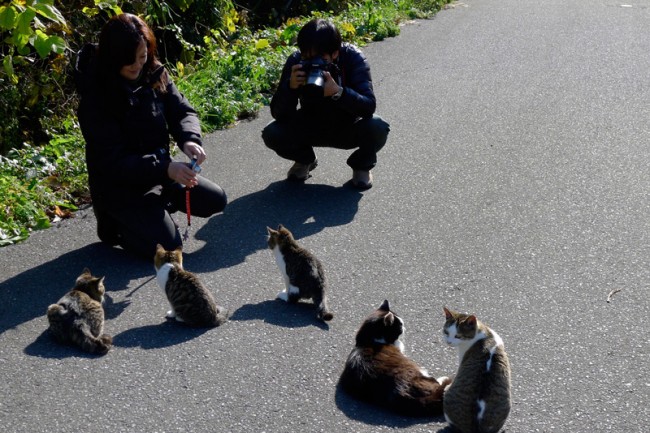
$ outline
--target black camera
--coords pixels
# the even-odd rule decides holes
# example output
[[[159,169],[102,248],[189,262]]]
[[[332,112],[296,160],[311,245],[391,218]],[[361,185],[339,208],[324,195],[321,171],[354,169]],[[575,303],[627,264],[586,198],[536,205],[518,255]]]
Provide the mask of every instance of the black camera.
[[[323,75],[323,71],[331,72],[336,67],[332,64],[326,62],[322,57],[318,56],[311,59],[301,61],[301,68],[306,74],[306,81],[303,89],[303,93],[306,97],[321,98],[324,96],[324,89],[325,79]]]

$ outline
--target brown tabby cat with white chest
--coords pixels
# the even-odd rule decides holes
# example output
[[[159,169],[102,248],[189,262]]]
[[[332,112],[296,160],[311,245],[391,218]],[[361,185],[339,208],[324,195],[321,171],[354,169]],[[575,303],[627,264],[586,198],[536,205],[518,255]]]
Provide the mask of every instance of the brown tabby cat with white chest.
[[[496,433],[502,428],[509,414],[511,406],[510,377],[510,365],[501,337],[473,315],[458,313],[444,308],[446,319],[443,329],[445,340],[449,345],[458,347],[460,364],[453,383],[445,393],[444,404],[444,416],[451,426],[462,433]]]
[[[105,277],[96,277],[92,275],[89,269],[85,268],[80,276],[76,279],[75,286],[56,303],[49,306],[47,312],[50,333],[57,342],[64,344],[73,344],[90,353],[97,354],[106,354],[112,346],[112,337],[103,333],[104,319],[104,311],[102,306],[105,290],[103,283]]]
[[[182,248],[180,247],[172,251],[167,251],[158,243],[154,259],[154,265],[157,272],[157,280],[159,285],[164,291],[171,307],[165,316],[193,327],[216,327],[227,321],[228,313],[226,309],[217,305],[212,294],[200,281],[196,275],[183,269]]]

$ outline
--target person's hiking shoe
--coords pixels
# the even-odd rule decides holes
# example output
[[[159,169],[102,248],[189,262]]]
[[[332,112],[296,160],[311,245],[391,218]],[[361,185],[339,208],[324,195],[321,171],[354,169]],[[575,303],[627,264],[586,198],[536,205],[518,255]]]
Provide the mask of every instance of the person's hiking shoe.
[[[304,181],[310,177],[310,171],[314,170],[318,166],[317,160],[312,161],[314,162],[308,164],[304,164],[299,162],[295,162],[293,166],[289,170],[286,177],[290,180],[299,181]]]
[[[370,170],[353,170],[352,184],[357,188],[361,190],[366,190],[371,188],[373,184],[373,178],[372,174]]]

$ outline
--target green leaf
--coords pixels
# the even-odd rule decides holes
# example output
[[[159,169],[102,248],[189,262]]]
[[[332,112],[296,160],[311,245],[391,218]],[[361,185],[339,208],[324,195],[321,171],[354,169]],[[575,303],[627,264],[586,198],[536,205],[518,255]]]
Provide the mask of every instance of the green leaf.
[[[49,219],[46,214],[42,214],[36,217],[36,229],[42,229],[49,228],[51,225]]]
[[[34,41],[33,40],[33,45],[37,52],[41,58],[45,58],[50,54],[51,48],[48,42],[48,37],[45,33],[40,30],[36,30],[36,37]]]
[[[15,10],[13,7],[1,6],[0,9],[0,29],[6,30],[13,29],[16,25],[16,17],[17,15]]]
[[[100,11],[96,8],[93,8],[86,7],[82,8],[82,13],[89,17],[93,17],[97,15],[99,12]]]
[[[35,18],[36,14],[35,10],[29,8],[24,11],[18,15],[16,28],[17,28],[19,34],[24,35],[30,35],[34,33],[31,27],[32,21]]]
[[[10,77],[14,75],[13,62],[13,57],[10,55],[6,55],[3,59],[3,67],[6,74]]]
[[[45,58],[52,52],[59,54],[63,53],[66,47],[65,41],[60,37],[55,35],[49,36],[40,30],[36,30],[36,37],[33,43],[34,47],[41,58]]]
[[[51,51],[57,54],[62,54],[65,50],[67,46],[65,40],[59,36],[55,35],[53,35],[48,37],[48,43],[50,46]]]
[[[59,202],[54,203],[61,208],[73,210],[75,211],[78,210],[78,207],[73,204],[69,203]]]
[[[36,11],[39,14],[53,21],[63,25],[67,25],[65,19],[61,13],[57,8],[52,5],[47,4],[43,3],[37,3],[32,6]]]
[[[19,50],[30,42],[30,38],[34,33],[30,27],[29,32],[25,33],[14,32],[10,38],[9,41]],[[21,55],[26,55],[26,53],[21,52]],[[27,54],[30,51],[28,50]]]
[[[266,48],[270,46],[268,39],[260,39],[256,41],[255,46],[256,49],[262,49]]]

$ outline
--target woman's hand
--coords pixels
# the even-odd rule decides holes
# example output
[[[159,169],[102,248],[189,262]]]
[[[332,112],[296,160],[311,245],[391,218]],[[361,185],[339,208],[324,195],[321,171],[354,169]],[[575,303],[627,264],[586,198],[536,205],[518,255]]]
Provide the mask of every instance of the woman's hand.
[[[205,151],[201,146],[194,142],[186,141],[182,147],[183,151],[191,160],[196,159],[199,166],[204,162],[207,157]]]
[[[189,167],[187,163],[174,161],[169,164],[167,172],[168,175],[172,180],[189,188],[191,188],[198,185],[197,173]]]

